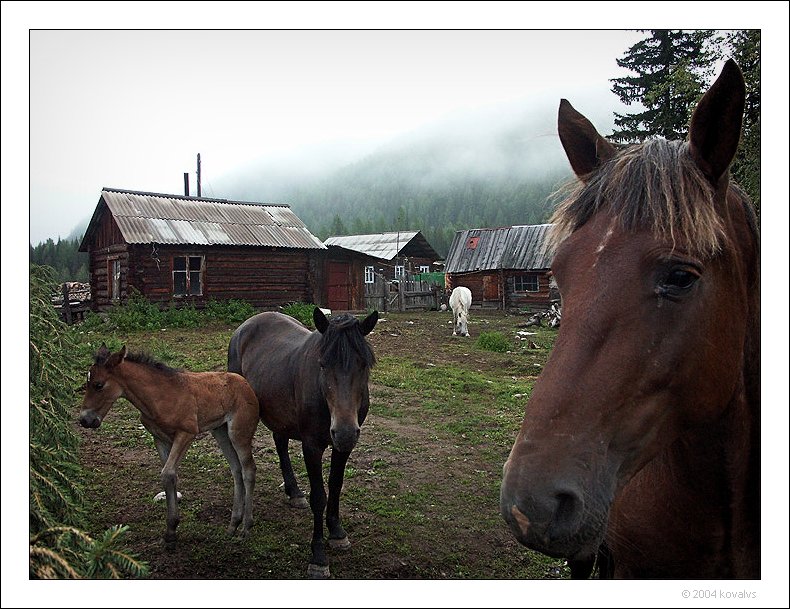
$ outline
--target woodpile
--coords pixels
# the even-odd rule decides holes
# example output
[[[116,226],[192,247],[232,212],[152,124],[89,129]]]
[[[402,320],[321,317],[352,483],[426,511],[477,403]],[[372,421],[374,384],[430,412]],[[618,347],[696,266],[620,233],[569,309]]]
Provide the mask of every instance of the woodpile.
[[[548,310],[537,312],[531,315],[526,322],[518,325],[518,327],[544,326],[555,328],[560,326],[561,318],[561,309],[558,303],[553,303]]]

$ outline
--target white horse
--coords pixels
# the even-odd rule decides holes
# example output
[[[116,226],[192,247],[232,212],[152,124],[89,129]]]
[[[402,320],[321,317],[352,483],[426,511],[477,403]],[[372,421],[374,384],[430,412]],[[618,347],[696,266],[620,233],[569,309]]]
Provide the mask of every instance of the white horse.
[[[453,325],[454,323],[453,335],[469,336],[467,325],[468,315],[472,300],[472,294],[468,287],[458,286],[452,290],[449,300],[449,304],[453,312]]]

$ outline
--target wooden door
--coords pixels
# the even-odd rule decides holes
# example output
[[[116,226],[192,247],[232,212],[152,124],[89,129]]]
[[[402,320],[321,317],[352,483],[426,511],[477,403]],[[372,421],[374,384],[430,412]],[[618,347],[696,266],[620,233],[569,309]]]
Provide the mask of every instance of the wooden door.
[[[343,262],[330,261],[328,264],[328,305],[331,310],[351,310],[351,297],[350,264]]]

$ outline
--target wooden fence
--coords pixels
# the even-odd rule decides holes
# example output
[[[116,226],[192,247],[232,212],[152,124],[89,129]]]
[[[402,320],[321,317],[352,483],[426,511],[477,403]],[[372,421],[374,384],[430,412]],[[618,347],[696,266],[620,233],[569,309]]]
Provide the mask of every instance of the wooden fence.
[[[365,283],[365,301],[367,309],[375,309],[381,312],[392,311],[404,312],[410,310],[437,310],[444,301],[444,287],[432,282],[407,277],[403,279],[388,281],[377,274],[374,283]]]
[[[60,285],[60,293],[51,295],[51,302],[65,322],[70,325],[77,321],[83,320],[85,313],[91,309],[91,292],[90,285],[76,282],[67,282]]]

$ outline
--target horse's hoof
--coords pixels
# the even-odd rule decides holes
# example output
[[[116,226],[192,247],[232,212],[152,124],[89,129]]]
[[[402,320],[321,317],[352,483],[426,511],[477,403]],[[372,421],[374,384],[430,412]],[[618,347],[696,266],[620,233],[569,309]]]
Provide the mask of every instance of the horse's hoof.
[[[308,579],[328,579],[330,576],[330,570],[328,565],[318,565],[311,563],[308,566]]]
[[[289,503],[292,508],[303,509],[309,507],[308,502],[304,496],[294,497],[289,498]]]
[[[352,546],[347,536],[339,539],[335,539],[329,538],[328,543],[330,547],[335,550],[342,551],[348,550]]]
[[[164,545],[165,549],[167,552],[171,552],[175,551],[176,547],[176,541],[174,540],[164,540]]]
[[[163,491],[160,492],[154,496],[153,501],[155,502],[162,501],[166,500],[166,493]],[[181,492],[177,492],[176,494],[177,500],[181,500],[183,496]]]

